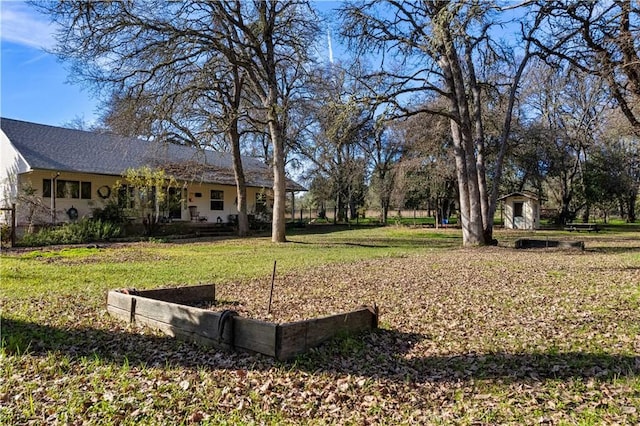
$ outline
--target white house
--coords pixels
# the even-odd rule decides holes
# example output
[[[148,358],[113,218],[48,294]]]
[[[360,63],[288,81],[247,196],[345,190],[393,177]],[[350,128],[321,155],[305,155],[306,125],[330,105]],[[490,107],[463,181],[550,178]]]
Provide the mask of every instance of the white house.
[[[215,222],[228,222],[237,212],[237,196],[231,154],[113,135],[51,126],[9,119],[0,118],[0,208],[17,202],[17,222],[19,226],[27,223],[30,212],[27,206],[20,202],[20,195],[30,191],[31,197],[41,204],[40,222],[63,222],[78,218],[91,216],[93,209],[103,207],[109,198],[125,204],[132,203],[131,188],[127,186],[122,174],[127,170],[148,166],[162,169],[175,178],[175,184],[161,189],[168,193],[161,214],[168,219],[185,221],[196,220]],[[266,213],[272,205],[272,170],[257,158],[243,157],[243,164],[247,186],[248,209],[249,213]],[[287,190],[293,192],[306,190],[294,181],[287,180]]]
[[[514,192],[499,198],[498,200],[503,202],[503,221],[505,229],[521,229],[532,230],[540,228],[540,214],[539,197],[533,193],[526,191]]]

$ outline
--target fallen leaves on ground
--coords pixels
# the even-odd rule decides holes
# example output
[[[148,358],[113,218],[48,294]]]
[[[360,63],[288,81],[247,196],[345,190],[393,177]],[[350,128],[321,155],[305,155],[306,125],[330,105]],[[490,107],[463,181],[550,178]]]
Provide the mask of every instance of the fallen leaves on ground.
[[[123,324],[107,315],[99,298],[81,294],[77,298],[33,297],[28,300],[3,300],[2,351],[0,383],[0,424],[217,424],[222,422],[268,424],[637,424],[640,420],[640,261],[637,244],[626,242],[628,250],[561,251],[557,250],[517,250],[501,247],[474,249],[438,250],[425,254],[333,265],[276,276],[272,313],[266,314],[271,279],[219,284],[216,295],[222,302],[213,308],[232,308],[244,316],[276,322],[287,322],[351,310],[361,305],[376,303],[380,308],[380,331],[334,340],[284,364],[260,355],[223,352],[177,341],[154,331]]]

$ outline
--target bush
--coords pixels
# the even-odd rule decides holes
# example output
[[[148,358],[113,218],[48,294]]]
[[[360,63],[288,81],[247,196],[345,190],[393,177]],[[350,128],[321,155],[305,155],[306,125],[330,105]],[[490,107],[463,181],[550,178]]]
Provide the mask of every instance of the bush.
[[[28,246],[39,246],[61,244],[79,244],[100,241],[107,241],[112,238],[119,236],[121,232],[121,227],[117,224],[109,222],[104,222],[100,220],[84,219],[77,222],[65,224],[59,227],[53,228],[44,228],[37,232],[32,234],[25,234],[19,245]]]
[[[104,206],[103,208],[96,208],[92,210],[92,215],[95,220],[99,220],[106,223],[107,222],[118,224],[125,223],[127,218],[124,211],[122,207],[118,205],[117,201],[113,200],[109,200]]]
[[[11,241],[11,228],[9,225],[3,224],[1,225],[0,226],[0,239],[2,246],[6,245],[7,244]]]

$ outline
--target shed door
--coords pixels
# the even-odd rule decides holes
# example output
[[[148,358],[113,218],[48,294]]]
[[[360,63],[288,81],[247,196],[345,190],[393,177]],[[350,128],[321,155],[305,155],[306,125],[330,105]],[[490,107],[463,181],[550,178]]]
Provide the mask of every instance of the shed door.
[[[513,202],[513,229],[523,229],[525,224],[523,212],[524,208],[524,202]]]

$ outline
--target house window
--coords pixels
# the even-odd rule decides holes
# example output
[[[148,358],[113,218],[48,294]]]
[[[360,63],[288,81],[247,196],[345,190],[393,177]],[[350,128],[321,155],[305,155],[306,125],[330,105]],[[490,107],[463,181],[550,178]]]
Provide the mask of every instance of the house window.
[[[118,205],[122,208],[127,208],[131,209],[135,207],[135,198],[134,189],[135,188],[123,185],[118,190]]]
[[[43,179],[43,197],[50,198],[51,198],[52,179]]]
[[[255,206],[255,210],[256,214],[260,214],[267,213],[267,197],[265,193],[257,193],[256,196]]]
[[[211,194],[210,209],[213,210],[224,210],[224,192],[220,190],[211,190]]]
[[[91,199],[91,182],[81,182],[80,185],[80,198],[83,199]]]
[[[82,182],[78,181],[57,179],[55,182],[55,198],[91,199],[91,182]],[[52,179],[43,179],[43,197],[50,198],[52,190]]]
[[[80,193],[79,191],[80,185],[79,181],[75,181],[63,180],[60,179],[56,181],[56,198],[70,198],[75,199],[79,198]]]
[[[524,203],[522,202],[514,202],[513,207],[513,212],[514,210],[513,216],[516,217],[523,217],[523,207]]]

